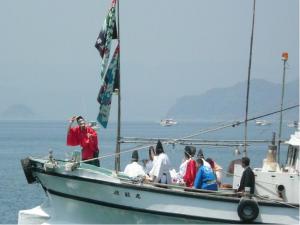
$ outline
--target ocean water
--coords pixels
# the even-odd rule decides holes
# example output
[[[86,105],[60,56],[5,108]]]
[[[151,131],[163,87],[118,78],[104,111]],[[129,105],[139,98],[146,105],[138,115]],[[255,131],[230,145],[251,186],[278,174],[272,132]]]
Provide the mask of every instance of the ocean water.
[[[37,184],[27,184],[21,165],[20,160],[28,156],[47,157],[49,150],[52,150],[55,158],[68,158],[74,149],[81,150],[77,147],[70,147],[66,146],[66,133],[68,124],[64,121],[0,121],[0,156],[1,160],[0,167],[0,222],[6,224],[13,224],[17,223],[18,211],[24,209],[30,209],[42,203],[46,198],[43,189]],[[163,127],[156,123],[139,123],[124,123],[122,126],[122,136],[127,137],[175,138],[179,138],[196,133],[201,130],[210,127],[217,127],[221,124],[213,123],[180,123],[177,125],[169,127]],[[218,147],[196,146],[198,151],[200,147],[203,149],[205,157],[210,157],[223,167],[225,172],[231,160],[242,157],[234,155],[235,147]],[[107,129],[98,129],[100,151],[100,155],[104,155],[113,153],[115,148],[116,124],[111,122]],[[244,128],[241,124],[240,126],[227,128],[222,130],[201,135],[195,138],[204,139],[243,140],[244,132]],[[248,123],[248,139],[271,139],[273,131],[278,132],[278,124],[274,123],[268,126],[257,126],[253,123]],[[267,148],[266,144],[248,146],[248,155],[251,160],[251,166],[256,167],[261,166],[263,158],[265,158]],[[183,152],[184,146],[180,145],[165,145],[164,147],[171,160],[173,166],[177,171],[183,156]],[[101,160],[101,166],[113,169],[114,162],[114,158],[110,157]],[[125,153],[121,155],[121,168],[124,169],[125,165],[130,161],[131,153]],[[294,128],[287,128],[286,123],[283,127],[283,138],[288,139],[290,134],[294,132]],[[148,149],[139,151],[140,159],[147,159]],[[282,146],[281,162],[285,161],[286,146]],[[121,149],[126,150],[136,145],[124,145],[123,144]],[[231,182],[231,178],[224,176],[224,182]],[[240,148],[241,153],[244,149]]]

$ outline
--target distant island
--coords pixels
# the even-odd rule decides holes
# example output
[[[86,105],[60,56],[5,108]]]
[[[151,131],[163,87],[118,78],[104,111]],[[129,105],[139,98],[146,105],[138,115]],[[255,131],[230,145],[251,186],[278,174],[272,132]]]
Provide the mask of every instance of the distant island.
[[[35,118],[35,114],[32,110],[32,109],[25,105],[21,104],[15,104],[8,107],[8,108],[1,113],[1,119],[8,120],[18,120],[29,119],[33,119]]]
[[[177,120],[188,121],[213,121],[232,120],[240,118],[244,118],[246,102],[246,90],[247,84],[245,81],[229,87],[212,89],[201,95],[189,96],[184,96],[178,99],[174,105],[169,109],[166,117],[170,117]],[[279,110],[281,98],[281,84],[277,84],[261,79],[255,79],[251,81],[250,89],[249,110],[249,115],[255,116],[274,111]],[[285,87],[284,106],[289,106],[299,104],[299,80],[287,83]],[[285,119],[288,120],[298,120],[299,108],[298,109],[294,109],[284,113]]]

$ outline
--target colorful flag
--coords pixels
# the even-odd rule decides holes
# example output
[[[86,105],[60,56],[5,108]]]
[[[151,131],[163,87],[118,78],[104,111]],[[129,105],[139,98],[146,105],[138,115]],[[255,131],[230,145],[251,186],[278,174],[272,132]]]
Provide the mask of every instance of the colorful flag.
[[[95,46],[98,50],[102,58],[101,69],[100,74],[102,79],[106,71],[108,64],[109,57],[110,53],[111,44],[111,40],[117,38],[116,19],[115,11],[116,1],[117,0],[112,0],[112,5],[105,20],[100,32],[96,41]]]
[[[115,93],[118,93],[120,85],[120,72],[119,68],[120,70],[119,66],[118,66],[115,77],[113,90],[114,90]],[[118,59],[118,64],[119,62],[119,57]]]
[[[113,56],[109,65],[105,76],[104,81],[99,92],[97,99],[100,105],[99,112],[97,119],[100,124],[105,128],[107,127],[110,111],[111,106],[112,96],[114,90],[114,86],[116,74],[118,69],[119,51],[119,46],[117,46]]]
[[[107,29],[108,25],[107,20],[108,22],[107,18],[106,18],[98,36],[95,45],[96,49],[99,51],[101,58],[103,58],[105,51],[105,46],[107,38]],[[113,32],[112,39],[116,39],[118,38],[117,31],[116,21],[115,20],[113,27]]]

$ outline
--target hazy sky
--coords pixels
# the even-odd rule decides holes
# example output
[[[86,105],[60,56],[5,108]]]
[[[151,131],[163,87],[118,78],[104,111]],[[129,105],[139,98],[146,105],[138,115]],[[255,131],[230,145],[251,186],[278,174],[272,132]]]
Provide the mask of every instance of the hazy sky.
[[[121,32],[122,119],[127,120],[144,120],[157,121],[164,117],[168,109],[180,97],[186,95],[198,95],[212,88],[230,86],[247,78],[253,0],[120,0]],[[13,104],[25,104],[32,108],[35,113],[42,118],[64,120],[74,114],[87,115],[89,119],[95,120],[98,110],[97,95],[100,85],[100,58],[94,44],[111,2],[110,0],[0,0],[0,23],[1,31],[0,54],[0,113]],[[257,0],[252,71],[252,78],[261,78],[280,84],[282,77],[282,69],[281,52],[289,51],[289,68],[286,81],[296,80],[299,74],[299,0]],[[110,119],[115,120],[114,115]]]

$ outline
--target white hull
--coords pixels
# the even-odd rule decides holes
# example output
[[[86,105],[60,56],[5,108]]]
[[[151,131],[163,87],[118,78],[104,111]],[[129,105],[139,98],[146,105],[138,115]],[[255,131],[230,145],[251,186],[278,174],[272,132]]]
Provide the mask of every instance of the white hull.
[[[213,196],[207,193],[189,192],[179,189],[169,189],[151,186],[144,184],[138,184],[124,183],[119,179],[100,172],[96,172],[88,169],[82,169],[80,168],[72,172],[66,172],[59,169],[54,172],[45,172],[39,169],[34,173],[48,194],[52,208],[49,223],[188,223],[229,222],[227,223],[241,222],[237,212],[237,208],[239,203],[239,198],[222,196],[224,197]],[[252,222],[265,223],[279,223],[294,224],[299,222],[299,213],[297,208],[293,208],[278,204],[262,202],[258,202],[260,212],[257,218]]]
[[[161,120],[160,125],[163,126],[172,126],[177,124],[177,122],[172,119],[168,119],[164,120]]]

